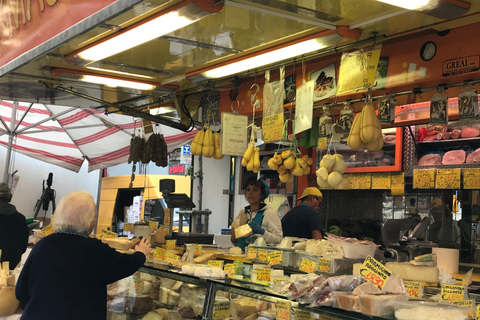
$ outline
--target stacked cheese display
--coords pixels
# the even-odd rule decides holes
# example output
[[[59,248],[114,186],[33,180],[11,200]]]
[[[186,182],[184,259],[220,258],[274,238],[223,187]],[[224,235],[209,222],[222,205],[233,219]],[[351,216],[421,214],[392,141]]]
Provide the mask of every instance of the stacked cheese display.
[[[334,188],[340,184],[343,180],[343,173],[346,171],[347,167],[342,155],[338,154],[331,155],[329,154],[325,154],[320,162],[320,168],[316,172],[317,179],[317,183],[320,188]]]

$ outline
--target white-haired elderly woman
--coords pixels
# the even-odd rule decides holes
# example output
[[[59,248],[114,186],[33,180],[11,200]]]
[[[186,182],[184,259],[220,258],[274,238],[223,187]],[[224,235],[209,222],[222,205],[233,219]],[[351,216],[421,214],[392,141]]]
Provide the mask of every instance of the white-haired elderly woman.
[[[88,237],[94,227],[96,219],[96,206],[92,196],[86,191],[77,191],[68,194],[61,199],[55,212],[52,222],[55,232],[39,241],[32,250],[19,277],[16,288],[16,297],[25,306],[21,319],[26,320],[34,319],[39,320],[61,320],[65,319],[74,320],[105,320],[107,315],[106,309],[107,303],[107,285],[130,275],[136,271],[143,265],[150,250],[150,242],[144,239],[137,245],[133,254],[122,254],[111,248],[97,239]]]

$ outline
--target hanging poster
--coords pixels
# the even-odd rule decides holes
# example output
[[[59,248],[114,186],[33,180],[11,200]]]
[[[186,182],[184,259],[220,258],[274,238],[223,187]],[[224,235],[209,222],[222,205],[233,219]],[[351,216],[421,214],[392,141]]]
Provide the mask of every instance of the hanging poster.
[[[314,88],[315,83],[314,79],[304,83],[297,89],[297,99],[295,111],[295,130],[294,134],[297,134],[306,130],[310,129],[312,126],[313,110]]]
[[[326,99],[335,95],[337,89],[335,79],[336,81],[336,73],[335,64],[333,63],[319,70],[309,73],[309,80],[315,80],[313,101],[316,102]]]
[[[375,90],[380,89],[384,89],[386,81],[388,65],[389,57],[380,57],[379,60],[375,77],[374,88]]]
[[[221,153],[225,155],[242,156],[246,150],[247,146],[247,137],[248,115],[241,115],[230,113],[222,112],[221,117]]]
[[[339,72],[338,89],[337,95],[348,93],[367,91],[370,88],[374,86],[375,82],[376,74],[380,56],[381,48],[369,51],[357,51],[343,54],[341,60]]]
[[[284,104],[290,103],[296,100],[296,79],[295,74],[292,74],[284,79],[284,83],[286,98],[284,101]]]

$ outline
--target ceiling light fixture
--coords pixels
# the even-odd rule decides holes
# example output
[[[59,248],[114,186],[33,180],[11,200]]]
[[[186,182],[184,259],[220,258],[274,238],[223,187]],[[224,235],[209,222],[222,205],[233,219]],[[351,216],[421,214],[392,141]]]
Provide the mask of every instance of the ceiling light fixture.
[[[116,74],[124,76],[138,77],[142,78],[151,79],[154,77],[139,74],[135,74],[131,73],[118,71],[114,70],[107,69],[94,67],[85,67],[88,69],[96,71],[113,73]]]
[[[177,109],[171,106],[161,106],[157,108],[153,108],[149,109],[150,114],[155,115],[160,115],[169,113],[177,111],[175,110]]]
[[[92,61],[97,61],[124,51],[177,30],[197,21],[213,13],[223,10],[223,4],[218,4],[214,6],[213,0],[185,0],[155,15],[111,35],[80,50],[70,54],[65,57],[66,62],[77,65],[84,65]]]
[[[421,10],[435,6],[438,2],[438,0],[378,0],[378,1],[389,4],[395,6],[400,7],[411,10]]]
[[[461,0],[376,0],[381,2],[411,10],[416,10],[429,15],[439,18],[448,20],[458,18],[465,14],[469,11],[471,6],[468,2]]]

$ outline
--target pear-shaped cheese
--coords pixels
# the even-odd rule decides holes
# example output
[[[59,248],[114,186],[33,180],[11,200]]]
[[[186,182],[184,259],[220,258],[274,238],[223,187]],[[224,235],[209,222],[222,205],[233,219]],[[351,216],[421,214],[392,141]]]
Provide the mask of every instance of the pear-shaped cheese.
[[[328,183],[331,187],[335,187],[339,185],[342,182],[343,178],[342,174],[336,171],[333,171],[333,172],[329,174],[328,179]]]

